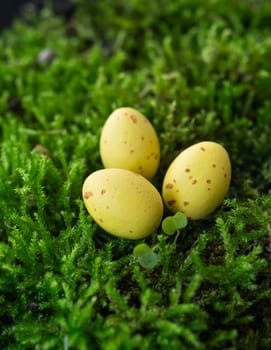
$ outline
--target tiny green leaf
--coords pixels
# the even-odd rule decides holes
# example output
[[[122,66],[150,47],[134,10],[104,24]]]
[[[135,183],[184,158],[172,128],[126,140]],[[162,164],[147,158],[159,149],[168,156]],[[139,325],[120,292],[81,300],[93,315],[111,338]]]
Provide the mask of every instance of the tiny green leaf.
[[[138,257],[138,260],[141,266],[147,269],[150,269],[156,266],[158,262],[158,257],[156,253],[152,252],[146,254],[144,254]]]
[[[169,235],[172,235],[177,231],[187,226],[187,219],[185,215],[181,212],[177,212],[174,216],[169,216],[165,218],[162,222],[162,228],[165,233]]]
[[[140,257],[144,255],[148,254],[152,252],[152,250],[148,245],[144,243],[139,243],[141,244],[136,245],[134,248],[133,252],[135,256]]]
[[[178,228],[172,216],[167,216],[162,222],[162,228],[165,233],[169,235],[173,235],[176,231]]]
[[[181,212],[177,212],[173,217],[174,222],[178,229],[181,229],[187,226],[187,217]]]
[[[140,243],[134,247],[133,253],[137,258],[140,265],[145,268],[150,269],[156,266],[158,262],[158,258],[157,254],[153,252],[151,248],[146,244],[144,243]]]

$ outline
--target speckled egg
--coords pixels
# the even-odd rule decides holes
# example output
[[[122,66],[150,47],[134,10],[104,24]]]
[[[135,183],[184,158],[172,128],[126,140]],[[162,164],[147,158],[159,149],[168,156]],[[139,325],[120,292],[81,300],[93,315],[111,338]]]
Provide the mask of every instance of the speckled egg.
[[[138,111],[129,107],[123,107],[117,109],[110,115],[105,123],[101,133],[100,142],[100,153],[103,164],[105,168],[119,168],[131,170],[142,175],[148,179],[151,179],[155,174],[158,168],[160,159],[160,147],[158,138],[155,130],[147,118]]]
[[[128,239],[141,239],[151,234],[159,225],[161,221],[163,213],[163,202],[161,196],[155,187],[145,178],[141,175],[125,169],[116,169],[115,168],[98,170],[91,174],[85,179],[82,190],[83,200],[86,207],[92,218],[107,232],[115,236]]]
[[[170,165],[166,173],[163,181],[162,194],[165,205],[173,212],[182,211],[189,219],[201,219],[207,216],[211,213],[220,205],[228,191],[231,178],[231,165],[228,153],[220,144],[213,142],[207,141],[195,144],[181,152],[173,161]]]

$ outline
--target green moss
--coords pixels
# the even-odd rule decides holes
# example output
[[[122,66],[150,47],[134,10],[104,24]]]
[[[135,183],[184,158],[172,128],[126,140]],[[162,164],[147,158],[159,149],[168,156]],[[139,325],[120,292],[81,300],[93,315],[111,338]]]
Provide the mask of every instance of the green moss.
[[[270,281],[271,143],[271,95],[270,30],[271,6],[267,1],[188,1],[184,0],[148,2],[115,0],[90,1],[77,0],[77,11],[68,23],[52,14],[48,7],[41,14],[28,17],[27,23],[17,20],[12,27],[1,34],[0,43],[0,239],[0,348],[9,349],[218,349],[269,349],[271,345]],[[230,154],[233,170],[232,182],[228,197],[217,211],[204,220],[188,223],[177,240],[164,234],[161,228],[144,242],[155,247],[160,260],[153,269],[142,269],[132,251],[137,243],[110,237],[94,223],[84,208],[81,197],[81,188],[85,176],[102,166],[99,154],[99,135],[104,122],[112,110],[121,106],[133,106],[147,116],[155,127],[161,141],[162,157],[160,169],[153,182],[159,190],[167,166],[180,150],[202,140],[211,140],[222,143]],[[56,52],[51,64],[37,62],[38,55],[46,47]]]

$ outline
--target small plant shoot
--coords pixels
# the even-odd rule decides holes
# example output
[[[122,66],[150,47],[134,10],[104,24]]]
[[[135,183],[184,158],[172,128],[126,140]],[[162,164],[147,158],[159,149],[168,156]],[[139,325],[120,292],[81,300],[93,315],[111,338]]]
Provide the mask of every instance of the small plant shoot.
[[[168,235],[172,235],[181,229],[187,226],[187,220],[186,216],[182,213],[181,212],[177,212],[175,215],[166,217],[163,221],[162,224],[162,228],[165,234],[166,233]]]
[[[151,269],[155,267],[156,266],[158,262],[158,258],[157,254],[153,252],[151,248],[146,244],[145,243],[141,243],[137,245],[136,245],[133,251],[134,255],[137,257],[139,264],[143,267],[147,269]]]

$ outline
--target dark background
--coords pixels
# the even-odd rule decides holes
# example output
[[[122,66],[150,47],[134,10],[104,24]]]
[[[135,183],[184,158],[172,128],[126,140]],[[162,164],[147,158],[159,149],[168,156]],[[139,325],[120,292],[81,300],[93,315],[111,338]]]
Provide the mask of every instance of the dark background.
[[[18,16],[20,11],[21,6],[27,1],[24,0],[9,0],[2,3],[2,4],[0,12],[0,29],[2,29],[8,27],[12,23],[12,19],[16,16]]]
[[[22,15],[25,10],[31,6],[35,11],[40,11],[43,5],[44,1],[42,0],[8,0],[3,2],[0,10],[0,30],[10,27],[14,18]],[[66,17],[70,17],[75,7],[71,0],[52,0],[52,5],[53,11],[57,14],[62,15]]]

